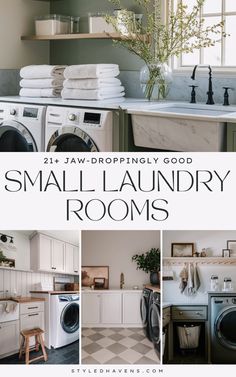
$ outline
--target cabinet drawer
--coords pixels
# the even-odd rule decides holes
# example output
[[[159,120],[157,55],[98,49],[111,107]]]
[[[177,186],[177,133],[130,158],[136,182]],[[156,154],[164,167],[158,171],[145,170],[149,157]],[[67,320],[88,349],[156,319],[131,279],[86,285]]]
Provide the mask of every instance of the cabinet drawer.
[[[26,303],[20,304],[20,314],[28,314],[38,312],[43,312],[44,310],[44,302],[33,302],[31,303]]]
[[[163,327],[167,326],[169,323],[171,319],[171,312],[170,307],[166,307],[168,308],[164,308],[163,311]]]
[[[207,307],[205,306],[174,306],[176,307],[172,307],[172,320],[207,320]]]

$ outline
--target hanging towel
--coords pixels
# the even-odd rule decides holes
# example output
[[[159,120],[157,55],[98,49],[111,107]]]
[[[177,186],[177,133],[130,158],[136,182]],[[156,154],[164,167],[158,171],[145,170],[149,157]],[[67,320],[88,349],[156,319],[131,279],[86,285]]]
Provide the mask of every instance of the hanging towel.
[[[69,66],[65,69],[64,74],[65,78],[68,79],[79,79],[98,78],[113,78],[119,75],[120,71],[119,70],[119,66],[115,64],[89,64],[87,65],[75,65]]]
[[[201,284],[198,272],[198,269],[196,263],[194,266],[193,279],[194,293],[197,293],[198,289],[199,289]]]
[[[114,77],[115,78],[93,79],[66,79],[63,84],[64,88],[76,89],[98,89],[108,87],[110,88],[113,87],[121,86],[122,84],[120,80]]]
[[[22,88],[20,91],[19,95],[22,97],[42,97],[49,98],[60,97],[62,88],[41,89],[31,88]]]
[[[7,313],[14,312],[16,308],[17,304],[18,303],[11,302],[7,302],[5,306],[5,312]]]
[[[192,263],[189,263],[188,266],[188,278],[187,287],[187,291],[189,295],[193,294],[194,288],[194,283],[193,278],[194,280],[193,271],[193,267]]]
[[[63,77],[64,69],[65,71],[66,66],[52,65],[29,65],[31,66],[27,66],[23,67],[20,71],[20,74],[21,78],[28,79],[52,78],[55,77]]]
[[[20,82],[20,86],[23,88],[35,88],[40,89],[55,88],[62,87],[63,85],[63,78],[46,78],[44,79],[22,79]]]
[[[93,90],[89,90],[71,89],[64,88],[61,93],[63,99],[70,99],[91,100],[100,100],[116,98],[124,97],[125,95],[123,86],[120,86],[116,88],[105,88]]]
[[[188,278],[188,271],[186,265],[187,264],[185,264],[179,276],[180,276],[181,280],[179,288],[182,294],[184,292],[187,286]]]

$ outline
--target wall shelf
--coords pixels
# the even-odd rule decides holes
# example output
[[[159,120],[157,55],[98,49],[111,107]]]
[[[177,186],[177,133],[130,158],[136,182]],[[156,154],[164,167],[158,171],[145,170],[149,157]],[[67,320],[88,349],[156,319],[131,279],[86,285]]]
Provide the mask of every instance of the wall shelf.
[[[22,36],[20,40],[38,41],[45,41],[64,40],[71,40],[92,39],[100,39],[127,40],[127,36],[122,36],[118,33],[110,33],[112,34],[104,33],[79,33],[77,34],[66,34],[48,35],[38,36],[34,35],[28,36]],[[134,39],[137,37],[134,35],[129,37]]]
[[[200,264],[215,265],[213,264],[220,265],[218,264],[227,265],[231,265],[236,264],[236,258],[231,257],[227,258],[219,257],[163,257],[163,262],[164,266],[173,265],[182,265],[185,263],[195,263]]]

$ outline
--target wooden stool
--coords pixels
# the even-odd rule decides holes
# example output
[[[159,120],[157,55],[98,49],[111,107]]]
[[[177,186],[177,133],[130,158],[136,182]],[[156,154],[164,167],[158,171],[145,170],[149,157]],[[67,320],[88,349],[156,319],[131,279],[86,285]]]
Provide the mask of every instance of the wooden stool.
[[[47,361],[48,357],[46,352],[42,335],[44,332],[43,330],[39,328],[35,328],[35,329],[28,330],[24,330],[20,333],[22,337],[20,349],[19,354],[19,359],[21,359],[23,354],[24,352],[25,354],[25,363],[28,364],[37,360],[44,359],[44,361]],[[39,346],[41,346],[42,352],[43,354],[30,360],[30,354],[29,356],[30,351],[34,350],[39,351]],[[32,337],[35,337],[35,346],[32,348],[30,348],[30,344],[29,346],[31,336]]]

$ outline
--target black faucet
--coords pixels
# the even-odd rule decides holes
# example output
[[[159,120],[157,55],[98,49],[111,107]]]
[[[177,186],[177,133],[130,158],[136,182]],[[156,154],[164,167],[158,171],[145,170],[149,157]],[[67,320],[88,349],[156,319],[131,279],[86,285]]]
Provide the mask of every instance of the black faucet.
[[[213,105],[214,105],[213,93],[214,95],[212,84],[212,69],[210,65],[208,66],[207,66],[209,70],[209,80],[208,93],[207,91],[208,98],[206,104]],[[199,67],[197,66],[199,65],[195,65],[195,66],[192,73],[191,78],[193,80],[195,80],[196,70]],[[204,66],[199,66],[200,67],[206,67]]]

